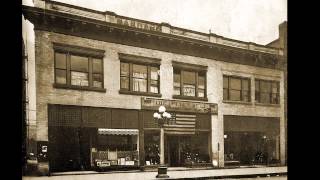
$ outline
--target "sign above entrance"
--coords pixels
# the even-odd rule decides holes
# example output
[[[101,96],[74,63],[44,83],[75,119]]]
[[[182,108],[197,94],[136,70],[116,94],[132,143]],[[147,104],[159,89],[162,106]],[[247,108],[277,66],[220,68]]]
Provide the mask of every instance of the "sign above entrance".
[[[158,110],[159,106],[163,105],[164,106],[166,107],[167,111],[186,112],[199,113],[201,113],[218,114],[218,105],[213,103],[192,102],[191,101],[171,100],[170,100],[151,98],[142,97],[141,100],[141,109],[154,110]]]

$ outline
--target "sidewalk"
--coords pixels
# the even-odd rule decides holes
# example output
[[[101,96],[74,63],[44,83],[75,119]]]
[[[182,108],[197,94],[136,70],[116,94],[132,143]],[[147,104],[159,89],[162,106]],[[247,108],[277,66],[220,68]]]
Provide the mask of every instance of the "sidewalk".
[[[229,176],[254,175],[272,174],[283,173],[287,173],[287,167],[286,166],[282,167],[269,167],[247,168],[225,169],[215,169],[193,170],[172,170],[168,169],[168,173],[167,173],[170,177],[169,179],[194,178],[203,178]],[[32,179],[41,180],[47,179],[54,180],[65,180],[69,179],[76,180],[97,180],[101,179],[106,180],[110,179],[111,180],[152,180],[156,179],[157,172],[144,172],[140,171],[128,172],[114,172],[97,173],[93,171],[88,172],[82,172],[87,174],[77,175],[71,172],[67,173],[56,173],[49,177],[48,176],[36,177],[23,177],[22,180],[34,180]]]

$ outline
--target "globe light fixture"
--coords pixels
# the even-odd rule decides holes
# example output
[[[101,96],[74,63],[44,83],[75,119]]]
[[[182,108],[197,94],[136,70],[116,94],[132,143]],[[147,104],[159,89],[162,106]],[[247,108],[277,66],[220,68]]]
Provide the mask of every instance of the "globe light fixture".
[[[154,118],[159,118],[160,117],[160,113],[159,115],[156,111],[153,115]]]
[[[160,105],[159,110],[160,113],[164,113],[166,110],[167,109],[163,106],[161,106]]]

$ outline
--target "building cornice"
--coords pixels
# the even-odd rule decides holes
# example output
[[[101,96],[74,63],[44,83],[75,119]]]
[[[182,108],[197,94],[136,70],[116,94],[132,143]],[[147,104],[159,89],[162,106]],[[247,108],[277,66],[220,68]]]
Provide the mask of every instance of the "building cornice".
[[[228,38],[211,33],[208,34],[178,27],[172,26],[167,23],[157,23],[149,21],[118,15],[114,12],[106,11],[104,12],[86,8],[64,3],[48,0],[39,0],[42,4],[42,6],[38,6],[46,10],[51,10],[64,13],[71,14],[79,16],[103,21],[116,24],[121,24],[125,26],[131,26],[136,27],[142,29],[147,29],[151,31],[159,31],[163,33],[175,35],[175,36],[186,37],[193,39],[196,39],[222,45],[255,51],[273,54],[277,54],[281,55],[283,50],[281,49],[258,44],[251,42],[246,42]]]
[[[42,8],[23,6],[22,8],[25,18],[31,21],[35,26],[35,30],[44,30],[59,33],[88,38],[109,42],[163,51],[187,55],[235,63],[262,67],[274,69],[280,69],[282,56],[278,54],[268,53],[233,47],[192,38],[174,35],[162,32],[164,28],[171,25],[163,23],[161,25],[161,32],[155,22],[153,27],[149,26],[145,26],[146,28],[132,26],[128,26],[121,24],[104,21],[102,19],[97,19],[61,12],[47,8]],[[150,23],[146,21],[140,21],[143,23]],[[107,14],[112,14],[109,11]]]

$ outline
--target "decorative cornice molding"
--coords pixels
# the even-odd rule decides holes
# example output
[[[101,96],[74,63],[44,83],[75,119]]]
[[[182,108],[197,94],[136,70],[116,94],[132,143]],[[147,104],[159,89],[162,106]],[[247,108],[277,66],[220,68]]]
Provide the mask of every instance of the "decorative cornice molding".
[[[278,55],[238,48],[189,38],[155,31],[148,31],[143,29],[139,29],[128,26],[128,27],[117,24],[105,22],[84,17],[49,10],[45,10],[39,8],[23,6],[23,15],[34,24],[36,30],[41,30],[91,39],[96,40],[132,46],[180,54],[222,61],[239,64],[248,65],[272,69],[281,69],[282,56]],[[55,16],[57,18],[51,18],[51,16]]]

